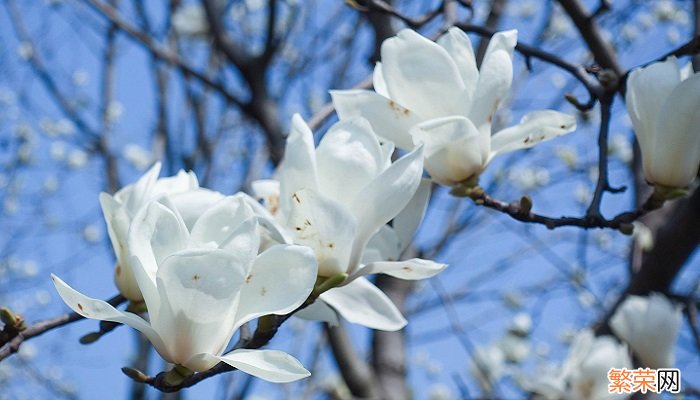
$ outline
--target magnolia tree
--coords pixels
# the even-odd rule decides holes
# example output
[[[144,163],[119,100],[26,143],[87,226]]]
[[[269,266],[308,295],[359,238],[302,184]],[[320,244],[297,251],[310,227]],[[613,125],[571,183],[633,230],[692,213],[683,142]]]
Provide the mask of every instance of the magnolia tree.
[[[700,240],[700,35],[700,2],[509,1],[261,1],[142,2],[86,0],[22,3],[6,0],[1,33],[17,56],[3,56],[0,77],[3,147],[2,187],[4,236],[1,251],[0,399],[45,396],[73,398],[103,396],[106,389],[134,399],[183,397],[384,399],[433,398],[613,399],[700,393],[698,377],[700,278],[696,249]]]

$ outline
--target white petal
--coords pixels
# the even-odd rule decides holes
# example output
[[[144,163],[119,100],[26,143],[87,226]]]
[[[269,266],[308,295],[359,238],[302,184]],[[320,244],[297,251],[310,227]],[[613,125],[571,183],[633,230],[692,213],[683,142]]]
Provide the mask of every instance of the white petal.
[[[224,198],[224,195],[218,192],[202,188],[195,190],[180,193],[172,194],[168,196],[181,216],[187,228],[191,230],[196,220],[206,211],[219,201]]]
[[[492,138],[491,150],[494,155],[496,155],[515,150],[532,147],[538,143],[544,141],[572,132],[576,127],[576,117],[556,111],[550,110],[543,110],[529,113],[524,116],[518,125],[504,129],[496,133]]]
[[[647,171],[647,162],[651,161],[652,137],[655,131],[661,107],[665,103],[672,91],[680,82],[680,70],[675,57],[669,57],[666,61],[654,63],[644,68],[635,69],[629,74],[626,85],[626,93],[625,97],[628,113],[632,121],[637,139],[640,145],[645,172]]]
[[[446,50],[437,44],[408,29],[404,29],[398,33],[396,37],[385,40],[381,46],[382,64],[382,71],[390,98],[405,107],[413,111],[424,119],[436,118],[452,115],[466,115],[465,86],[457,66]]]
[[[377,135],[393,142],[400,148],[408,151],[414,147],[409,133],[410,128],[421,122],[421,118],[411,111],[403,107],[396,102],[374,92],[363,90],[345,90],[341,91],[331,91],[332,101],[341,120],[362,117],[369,121]]]
[[[392,163],[392,157],[395,150],[395,145],[394,143],[390,141],[385,141],[387,142],[381,143],[381,148],[383,156],[384,162],[383,169],[385,169],[389,167]]]
[[[288,314],[300,306],[307,298],[313,289],[317,275],[317,264],[314,253],[308,247],[292,245],[276,245],[261,253],[256,259],[252,268],[248,274],[243,285],[235,323],[236,328],[246,322],[263,315],[273,314],[282,315]]]
[[[472,101],[472,97],[478,82],[479,74],[474,53],[470,39],[462,30],[456,27],[452,27],[443,35],[438,39],[437,43],[445,49],[454,61],[458,68],[461,77],[465,85],[466,95],[464,99],[466,108],[469,109]]]
[[[153,186],[157,180],[161,167],[161,162],[156,162],[149,170],[132,185],[130,185],[121,190],[129,188],[131,189],[126,204],[127,209],[134,213],[135,213],[152,197],[151,192]]]
[[[680,307],[676,306],[664,296],[654,293],[649,296],[628,296],[610,319],[610,326],[613,332],[621,339],[628,343],[642,363],[644,367],[655,368],[669,368],[674,366],[675,357],[674,352],[679,330],[682,323],[682,312]]]
[[[157,315],[160,302],[156,287],[156,272],[160,263],[168,256],[187,247],[189,233],[180,216],[165,204],[168,198],[161,198],[160,201],[154,201],[142,208],[135,217],[129,230],[128,245],[132,270],[152,317]]]
[[[174,176],[158,179],[154,184],[151,196],[156,196],[160,194],[170,194],[181,193],[198,189],[199,185],[197,178],[193,171],[184,172],[186,171],[181,170]]]
[[[358,324],[374,329],[388,331],[395,331],[404,327],[408,323],[393,303],[381,290],[364,278],[360,277],[347,285],[332,289],[322,294],[320,298],[335,309],[341,316],[350,322]]]
[[[50,274],[57,291],[64,302],[74,311],[85,318],[123,323],[130,326],[144,334],[166,360],[170,361],[165,345],[156,331],[152,328],[150,324],[140,317],[133,313],[120,311],[108,303],[104,301],[88,297],[76,291],[55,275]]]
[[[366,186],[352,202],[351,213],[355,216],[357,223],[357,229],[351,257],[349,274],[359,265],[365,247],[372,235],[393,218],[407,205],[417,189],[421,178],[423,167],[423,146],[419,146],[410,153],[398,160]]]
[[[398,237],[401,245],[400,250],[403,251],[411,242],[416,231],[422,220],[428,205],[430,198],[432,182],[428,179],[423,178],[421,181],[416,192],[404,209],[394,218],[392,226]]]
[[[157,271],[157,281],[158,291],[162,301],[160,312],[151,322],[168,346],[174,363],[183,364],[194,355],[200,353],[221,354],[233,334],[233,325],[240,289],[245,280],[245,268],[234,255],[219,249],[198,249],[181,251],[166,258]]]
[[[320,276],[331,276],[347,271],[352,247],[356,233],[356,221],[350,213],[342,206],[309,189],[302,189],[293,194],[292,207],[289,213],[286,225],[294,235],[294,243],[310,247],[315,253],[318,263],[318,272]]]
[[[380,273],[386,274],[400,279],[409,280],[417,280],[429,278],[444,270],[448,265],[428,260],[415,258],[403,261],[385,261],[375,262],[368,265],[360,270],[361,275],[366,275]]]
[[[346,206],[358,193],[368,183],[384,169],[384,157],[377,138],[367,120],[359,117],[340,121],[333,125],[320,142],[316,151],[319,191],[332,200]]]
[[[385,97],[389,97],[388,91],[386,85],[383,75],[381,64],[381,62],[377,62],[374,69],[373,74],[373,85],[374,91],[380,95]]]
[[[650,142],[651,150],[644,155],[651,157],[647,172],[648,181],[671,187],[687,187],[697,175],[700,164],[700,74],[695,74],[679,84],[671,93],[660,111],[655,134]]]
[[[276,350],[262,350],[238,349],[218,358],[222,361],[246,373],[271,382],[280,383],[292,382],[310,376],[310,372],[306,370],[300,362],[290,355],[284,352]]]
[[[366,264],[378,261],[398,260],[401,250],[401,243],[394,229],[385,224],[372,236],[363,254],[362,263]]]
[[[411,132],[415,142],[425,144],[425,168],[434,180],[445,185],[454,185],[481,173],[488,157],[489,151],[489,141],[482,141],[481,135],[471,121],[463,117],[447,117],[427,121],[415,127]],[[481,146],[486,143],[486,147]]]
[[[513,76],[513,52],[517,42],[517,31],[512,30],[497,33],[490,39],[480,70],[479,80],[474,95],[475,100],[468,115],[474,124],[480,131],[489,133],[490,129],[482,129],[482,125],[488,127],[499,104],[506,96],[510,89]]]
[[[293,315],[304,320],[319,321],[328,323],[332,326],[339,326],[339,318],[335,310],[329,306],[322,300],[318,299],[313,303]]]
[[[280,179],[280,206],[283,213],[285,213],[289,210],[292,194],[298,190],[306,188],[311,189],[317,189],[317,172],[313,134],[299,114],[295,114],[292,119],[292,125],[285,149],[284,157],[279,167],[278,172]]]
[[[218,247],[246,220],[254,216],[253,210],[239,198],[231,196],[227,196],[215,204],[199,217],[193,227],[190,236],[190,241],[198,247]]]

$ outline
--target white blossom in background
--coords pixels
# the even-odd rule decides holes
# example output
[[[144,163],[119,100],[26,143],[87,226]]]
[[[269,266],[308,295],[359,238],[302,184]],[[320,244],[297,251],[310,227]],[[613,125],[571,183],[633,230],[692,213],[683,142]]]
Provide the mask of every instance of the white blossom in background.
[[[618,337],[626,342],[635,353],[644,367],[655,368],[669,368],[674,366],[674,349],[682,321],[681,308],[673,303],[661,294],[655,293],[648,296],[628,296],[616,311],[610,320],[610,326],[612,330]]]
[[[51,157],[54,161],[62,161],[66,158],[67,150],[66,143],[62,141],[55,141],[51,143],[49,149],[49,153]]]
[[[425,167],[436,182],[451,186],[463,184],[476,179],[494,157],[507,152],[531,147],[538,143],[575,130],[575,117],[552,110],[537,111],[526,114],[518,125],[492,133],[492,121],[499,104],[509,93],[513,76],[512,55],[517,39],[517,30],[496,33],[490,41],[481,68],[477,68],[470,38],[458,28],[452,28],[434,43],[411,30],[405,29],[383,43],[381,49],[382,61],[376,65],[373,78],[375,91],[358,90],[332,91],[333,102],[341,121],[360,116],[369,120],[376,133],[382,137],[392,141],[400,148],[409,150],[419,143],[424,144]]]
[[[124,146],[122,153],[124,158],[138,170],[144,170],[153,163],[153,154],[140,146],[136,144],[131,143]]]
[[[317,272],[315,257],[309,248],[292,245],[276,245],[258,254],[260,242],[257,219],[251,207],[239,197],[230,196],[221,200],[201,215],[190,229],[172,201],[165,195],[141,208],[132,221],[127,246],[131,259],[133,276],[148,308],[149,322],[130,312],[122,312],[103,301],[87,297],[72,289],[56,276],[52,275],[57,290],[66,304],[83,317],[127,324],[143,333],[166,361],[196,371],[205,371],[222,361],[244,372],[272,382],[289,382],[306,377],[310,374],[295,358],[281,351],[240,349],[222,355],[233,335],[242,324],[264,315],[289,313],[301,305],[313,289]]]
[[[611,368],[624,369],[634,369],[626,345],[620,343],[614,338],[610,336],[597,336],[588,328],[578,333],[571,344],[567,358],[562,367],[557,369],[551,369],[547,375],[539,374],[532,377],[527,389],[541,398],[552,400],[621,400],[629,396],[609,393],[608,386],[609,382],[608,372]],[[559,374],[551,374],[559,370]]]
[[[73,149],[67,156],[66,162],[69,167],[74,169],[78,169],[83,167],[87,164],[88,160],[88,154],[81,149]]]
[[[157,163],[136,182],[126,186],[112,196],[106,193],[100,193],[100,202],[105,220],[107,224],[109,236],[117,259],[117,264],[115,268],[115,282],[122,295],[132,301],[141,301],[142,297],[132,272],[131,262],[128,256],[127,237],[132,220],[142,207],[158,196],[167,193],[190,228],[196,219],[211,206],[224,197],[220,193],[199,187],[195,173],[180,171],[176,176],[157,179],[161,168],[161,163]]]
[[[700,73],[684,76],[675,57],[669,57],[666,61],[654,63],[646,67],[633,70],[627,80],[626,105],[641,149],[643,169],[646,180],[651,184],[671,188],[685,188],[689,186],[697,174],[700,166],[700,115],[697,111],[700,107]]]
[[[438,383],[431,385],[428,389],[428,400],[451,400],[456,399],[456,397],[450,388],[446,385],[442,383]]]
[[[19,43],[17,50],[17,54],[21,59],[26,61],[30,59],[34,56],[34,49],[31,43],[23,41]]]
[[[363,276],[376,273],[385,273],[401,279],[423,279],[434,275],[443,270],[447,265],[420,259],[397,261],[402,246],[408,243],[422,217],[428,198],[429,185],[421,182],[422,166],[422,148],[418,147],[392,164],[393,144],[379,142],[368,122],[361,118],[342,121],[332,126],[315,149],[312,131],[299,115],[294,115],[284,158],[278,170],[279,186],[270,181],[257,182],[254,187],[257,196],[274,205],[276,220],[288,230],[294,243],[307,246],[314,250],[319,264],[319,277],[328,278],[343,274],[348,276],[342,285],[321,294],[320,300],[296,314],[304,318],[337,321],[335,311],[351,322],[382,330],[396,330],[405,326],[406,320],[388,297]],[[393,218],[395,223],[393,229],[384,226]]]
[[[495,345],[490,345],[483,347],[477,347],[472,354],[472,358],[469,365],[469,372],[477,381],[483,390],[487,392],[491,392],[495,384],[502,376],[504,372],[505,360],[505,356],[499,346]]]
[[[101,233],[99,227],[93,224],[89,224],[84,227],[83,232],[83,238],[89,243],[97,243],[101,238]]]
[[[650,251],[654,246],[654,235],[652,231],[643,223],[639,221],[635,221],[632,223],[634,227],[633,233],[633,237],[636,244],[644,251]]]
[[[656,2],[653,8],[653,12],[655,17],[660,21],[668,21],[672,20],[676,13],[676,7],[671,0],[662,0],[657,2]]]
[[[118,101],[114,100],[109,102],[106,112],[106,119],[110,122],[114,122],[118,120],[122,116],[124,109],[123,104]]]
[[[177,34],[184,36],[190,36],[192,37],[203,36],[208,33],[209,29],[206,13],[203,7],[200,3],[191,3],[180,6],[173,15],[171,20],[173,28]]]
[[[608,149],[609,154],[616,156],[619,160],[625,163],[631,163],[634,155],[633,149],[631,144],[629,140],[625,135],[617,134],[612,136],[609,144]]]
[[[87,83],[89,79],[89,75],[87,71],[83,69],[78,69],[73,72],[72,77],[73,84],[77,86],[83,86]]]

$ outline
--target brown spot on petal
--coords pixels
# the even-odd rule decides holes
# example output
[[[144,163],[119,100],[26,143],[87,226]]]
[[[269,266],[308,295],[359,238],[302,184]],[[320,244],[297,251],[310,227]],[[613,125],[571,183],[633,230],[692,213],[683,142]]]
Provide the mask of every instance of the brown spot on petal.
[[[296,202],[300,204],[301,202],[301,201],[297,193],[294,193],[292,196],[292,197]]]
[[[411,272],[414,270],[409,266],[404,266],[402,269],[406,272]]]
[[[252,279],[253,275],[251,274],[250,274],[246,277],[245,281],[246,283],[250,283]]]
[[[202,278],[198,275],[196,274],[192,276],[192,280],[196,281]]]
[[[77,305],[80,310],[83,311],[84,311],[84,309],[82,305],[83,304],[78,303]]]
[[[265,287],[261,287],[260,291],[260,295],[263,296],[265,296],[267,292],[267,289]]]
[[[116,275],[119,276],[121,274],[122,270],[120,266],[118,265],[117,264],[116,271]]]
[[[330,242],[332,243],[328,243],[327,247],[331,249],[333,249],[335,245],[333,244],[335,243]]]

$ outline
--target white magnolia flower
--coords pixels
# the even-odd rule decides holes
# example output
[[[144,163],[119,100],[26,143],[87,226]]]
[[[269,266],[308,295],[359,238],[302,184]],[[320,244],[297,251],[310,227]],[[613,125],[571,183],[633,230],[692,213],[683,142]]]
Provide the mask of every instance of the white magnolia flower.
[[[166,361],[197,371],[207,370],[221,361],[252,375],[274,382],[290,382],[310,375],[296,359],[282,351],[239,349],[222,355],[234,332],[247,321],[268,314],[288,314],[304,302],[314,287],[317,271],[314,255],[308,248],[292,245],[276,245],[258,255],[260,241],[257,221],[251,208],[242,199],[232,196],[224,198],[199,217],[189,231],[178,210],[168,198],[164,196],[143,207],[133,219],[128,242],[134,276],[148,310],[150,323],[135,314],[120,311],[103,301],[87,297],[72,289],[57,277],[52,278],[61,297],[74,311],[87,318],[125,323],[142,332]]]
[[[469,37],[458,28],[452,28],[435,43],[408,29],[402,31],[382,44],[382,62],[376,65],[373,76],[375,92],[359,90],[332,91],[333,102],[341,120],[361,116],[369,120],[376,133],[394,142],[399,148],[408,149],[419,143],[424,143],[425,167],[435,181],[448,185],[455,185],[477,177],[495,156],[510,151],[531,147],[537,143],[572,131],[575,127],[575,117],[549,110],[532,112],[524,116],[520,124],[497,132],[492,136],[492,120],[499,104],[509,93],[513,75],[512,56],[518,33],[514,30],[496,33],[491,39],[481,68],[477,69],[474,53]]]
[[[610,326],[613,332],[621,339],[628,343],[639,359],[644,367],[655,368],[669,368],[674,366],[674,348],[682,321],[681,309],[661,294],[652,294],[648,297],[636,296],[628,296],[616,311],[610,321]]]
[[[537,373],[524,385],[524,389],[532,393],[536,399],[560,400],[609,400],[617,399],[621,400],[629,396],[609,393],[609,386],[608,372],[611,368],[622,369],[632,369],[633,365],[628,353],[626,345],[621,344],[614,338],[610,336],[600,336],[596,337],[590,329],[585,329],[577,334],[570,348],[567,359],[562,367],[548,367],[544,370]]]
[[[472,375],[486,392],[492,392],[495,383],[503,376],[505,361],[505,356],[499,345],[491,345],[484,347],[477,347],[472,355],[472,359],[470,363],[469,370]]]
[[[172,16],[172,22],[173,28],[179,35],[196,37],[206,35],[209,31],[209,27],[205,11],[201,4],[188,4],[178,8],[176,12]]]
[[[700,163],[700,115],[697,111],[700,106],[700,74],[688,75],[683,74],[675,57],[669,57],[666,61],[654,63],[646,67],[633,70],[627,80],[626,103],[642,153],[643,168],[646,180],[652,184],[675,188],[685,188],[691,183],[697,174]]]
[[[127,237],[132,219],[143,207],[159,195],[168,194],[186,223],[190,228],[199,215],[216,202],[223,198],[221,194],[204,188],[200,188],[196,177],[193,172],[186,173],[181,170],[176,176],[158,179],[161,164],[157,163],[136,182],[126,186],[120,190],[113,196],[102,192],[99,197],[104,217],[107,223],[109,236],[117,259],[117,264],[115,270],[115,282],[122,295],[132,301],[142,301],[142,297],[133,275],[130,260],[127,253]]]
[[[295,114],[282,163],[278,171],[280,182],[278,200],[274,200],[275,185],[267,181],[255,185],[259,195],[278,207],[275,217],[290,232],[294,243],[314,249],[319,265],[319,276],[328,278],[344,273],[349,276],[342,286],[323,293],[319,300],[297,315],[307,318],[336,322],[335,312],[326,305],[331,306],[346,319],[375,329],[394,330],[402,328],[407,322],[388,297],[362,275],[383,273],[404,279],[420,279],[432,276],[444,269],[446,265],[420,259],[396,261],[401,247],[408,243],[423,214],[428,197],[429,185],[421,184],[422,164],[422,147],[417,148],[392,164],[391,157],[394,148],[392,143],[380,144],[367,121],[360,118],[339,122],[329,130],[315,149],[312,133],[301,117]],[[371,256],[366,257],[365,252],[371,240],[375,240],[371,252]],[[395,222],[392,231],[384,227],[392,218]],[[390,242],[388,246],[380,246],[381,241]]]

